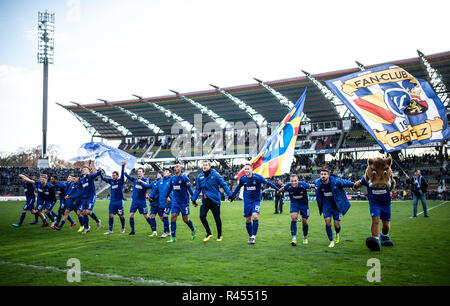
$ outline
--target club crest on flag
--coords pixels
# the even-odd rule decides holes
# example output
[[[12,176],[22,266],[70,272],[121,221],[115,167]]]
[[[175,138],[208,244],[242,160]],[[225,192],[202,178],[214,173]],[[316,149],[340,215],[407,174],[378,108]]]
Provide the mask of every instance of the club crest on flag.
[[[344,103],[372,136],[386,152],[398,150],[417,143],[422,144],[444,140],[450,136],[450,131],[446,118],[445,107],[427,82],[416,78],[400,67],[388,64],[352,74],[325,82],[328,86]]]

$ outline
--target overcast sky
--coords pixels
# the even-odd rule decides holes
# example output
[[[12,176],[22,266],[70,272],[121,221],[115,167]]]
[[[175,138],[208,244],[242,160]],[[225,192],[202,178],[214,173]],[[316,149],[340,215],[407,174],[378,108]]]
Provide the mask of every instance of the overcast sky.
[[[313,73],[319,73],[354,67],[356,60],[368,65],[415,57],[417,48],[427,55],[450,50],[448,13],[450,5],[448,1],[280,1],[209,0],[205,1],[69,0],[50,1],[0,0],[0,127],[1,135],[0,152],[10,152],[21,148],[42,144],[42,64],[37,64],[37,12],[46,10],[56,13],[55,64],[50,66],[48,143],[62,146],[61,158],[75,157],[78,146],[91,140],[89,134],[75,118],[55,103],[69,104],[71,100],[84,104],[97,102],[96,97],[113,101],[132,98],[131,93],[149,97],[171,94],[168,89],[187,92],[209,89],[209,82],[223,87],[254,83],[253,76],[266,81],[302,76],[300,69]]]

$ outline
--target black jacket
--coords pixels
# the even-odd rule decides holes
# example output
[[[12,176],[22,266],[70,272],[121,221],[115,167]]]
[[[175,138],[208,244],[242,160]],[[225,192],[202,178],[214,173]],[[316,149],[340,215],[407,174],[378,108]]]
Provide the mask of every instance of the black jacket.
[[[424,194],[427,192],[428,184],[426,180],[423,176],[421,176],[420,185],[420,187],[419,188],[414,184],[415,178],[413,177],[409,179],[407,179],[407,183],[412,185],[411,188],[412,192],[417,195],[420,195],[419,190],[419,189],[423,192],[421,193]]]

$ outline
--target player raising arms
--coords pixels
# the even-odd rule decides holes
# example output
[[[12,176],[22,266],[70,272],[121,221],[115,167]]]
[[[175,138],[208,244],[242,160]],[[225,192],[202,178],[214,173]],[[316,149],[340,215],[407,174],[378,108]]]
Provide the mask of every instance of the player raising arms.
[[[94,206],[96,201],[96,195],[94,182],[95,178],[101,174],[101,168],[99,167],[96,173],[90,175],[90,169],[87,167],[82,167],[82,176],[80,179],[80,183],[82,187],[81,200],[82,198],[81,210],[82,212],[84,229],[81,233],[85,234],[90,231],[89,220],[89,216],[91,216],[97,224],[97,229],[100,229],[101,225],[101,220],[99,220],[93,211]]]
[[[212,237],[211,231],[207,219],[207,214],[210,209],[212,212],[216,223],[217,231],[217,241],[222,241],[222,223],[220,217],[220,212],[221,196],[219,188],[222,187],[225,192],[228,196],[232,195],[231,191],[219,173],[213,169],[212,170],[210,161],[206,160],[203,163],[202,168],[203,172],[198,175],[197,180],[196,188],[191,200],[196,207],[196,201],[201,191],[203,195],[202,200],[202,204],[200,208],[200,219],[206,231],[206,236],[203,241],[206,242]]]
[[[135,221],[134,219],[136,211],[143,215],[146,220],[151,228],[151,223],[150,218],[148,215],[148,209],[146,201],[146,192],[147,188],[142,184],[147,184],[147,179],[144,177],[145,171],[143,168],[138,168],[138,177],[136,178],[129,175],[124,171],[124,174],[129,180],[133,182],[133,186],[132,201],[130,209],[130,223],[131,231],[128,235],[135,235]]]
[[[52,175],[50,178],[50,183],[54,185],[56,194],[59,196],[60,200],[60,205],[56,222],[51,228],[53,229],[57,229],[61,220],[61,219],[65,212],[66,208],[66,200],[65,198],[68,186],[72,182],[72,178],[70,174],[67,179],[67,183],[59,182],[56,176]],[[70,216],[68,214],[68,219],[71,224],[71,228],[73,228],[76,224]]]
[[[180,212],[181,212],[183,220],[188,227],[190,228],[191,232],[191,240],[194,240],[196,236],[196,230],[192,222],[189,218],[190,211],[189,206],[189,195],[193,196],[193,191],[192,191],[189,178],[186,175],[182,174],[182,167],[178,162],[174,167],[174,174],[171,178],[171,182],[168,189],[167,194],[169,194],[173,191],[173,196],[171,200],[168,196],[165,201],[169,202],[172,201],[171,212],[171,238],[167,243],[172,243],[176,242],[176,224],[177,218]]]
[[[278,191],[279,188],[267,180],[259,174],[253,173],[252,169],[252,165],[248,163],[249,164],[245,164],[244,169],[245,175],[242,175],[237,186],[229,199],[232,201],[239,191],[241,187],[244,187],[243,198],[244,196],[244,216],[246,219],[246,226],[249,237],[248,243],[255,244],[256,236],[259,224],[259,219],[261,195],[261,185],[266,184]]]
[[[354,183],[349,181],[343,180],[334,176],[330,176],[328,169],[322,169],[320,173],[320,178],[316,179],[315,184],[316,194],[319,211],[319,214],[323,214],[326,225],[326,232],[330,242],[329,247],[334,247],[340,240],[340,232],[341,228],[340,223],[340,214],[344,215],[350,207],[350,205],[343,187],[353,187]],[[333,217],[334,221],[336,237],[333,241],[333,235],[331,227],[331,217]]]
[[[119,217],[122,226],[121,233],[125,233],[124,203],[123,189],[124,181],[124,170],[126,162],[122,162],[121,174],[119,179],[119,174],[117,171],[113,171],[112,178],[105,178],[101,173],[100,175],[101,179],[107,183],[111,185],[110,192],[109,217],[109,231],[103,234],[112,234],[113,232],[114,215],[117,214]]]
[[[149,237],[155,237],[157,236],[157,232],[156,215],[158,213],[159,209],[159,194],[153,199],[149,197],[150,213],[150,223],[152,230],[152,234],[149,235]],[[143,184],[146,188],[151,189],[152,189],[152,194],[155,189],[156,189],[159,182],[162,177],[162,176],[161,172],[157,172],[157,179],[149,184]],[[162,221],[162,214],[160,214],[161,219]],[[141,183],[143,182],[142,180]]]
[[[290,174],[290,183],[284,185],[278,192],[278,194],[281,198],[283,196],[284,192],[288,192],[291,202],[290,206],[291,224],[291,234],[292,238],[291,245],[295,247],[297,243],[296,240],[298,214],[300,213],[302,218],[303,240],[303,244],[308,244],[307,236],[308,234],[308,229],[309,207],[307,193],[307,189],[315,188],[315,184],[309,184],[305,182],[299,182],[298,176],[295,174]]]
[[[26,181],[24,177],[22,177],[19,175],[23,183],[23,186],[26,198],[26,202],[23,208],[22,209],[22,213],[19,222],[20,223],[14,224],[11,225],[15,227],[19,227],[22,225],[24,218],[25,220],[26,212],[29,211],[33,214],[35,215],[35,222],[29,223],[32,224],[37,224],[38,214],[33,213],[34,209],[35,197],[34,190],[35,190],[34,186],[34,182],[37,180],[36,176],[32,176],[32,182],[28,181]]]
[[[170,230],[168,218],[171,210],[171,201],[167,201],[171,199],[169,191],[168,193],[171,182],[171,171],[169,168],[165,168],[163,172],[163,177],[156,182],[149,197],[149,200],[152,204],[157,203],[158,205],[158,214],[163,222],[164,226],[164,231],[160,238],[165,238],[170,235]],[[153,206],[151,208],[153,211]],[[153,234],[149,236],[153,236]]]

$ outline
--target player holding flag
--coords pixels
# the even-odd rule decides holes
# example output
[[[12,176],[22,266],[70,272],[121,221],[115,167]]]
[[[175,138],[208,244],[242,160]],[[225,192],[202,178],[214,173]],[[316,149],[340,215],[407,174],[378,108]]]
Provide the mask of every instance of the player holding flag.
[[[244,166],[245,175],[240,178],[238,185],[235,189],[229,199],[231,202],[243,186],[244,188],[243,196],[244,200],[244,216],[246,219],[246,228],[249,235],[248,243],[255,244],[255,240],[257,232],[259,225],[259,219],[261,195],[261,185],[266,184],[278,191],[279,188],[267,180],[259,174],[253,173],[252,169],[252,165],[249,163]]]

